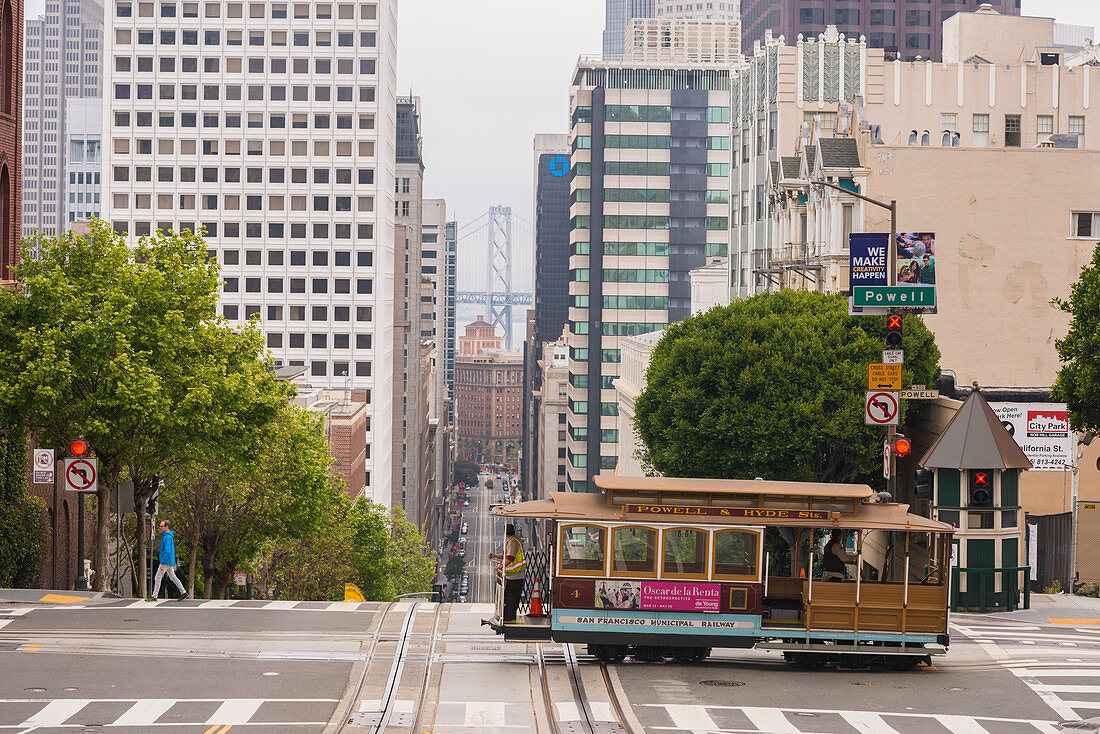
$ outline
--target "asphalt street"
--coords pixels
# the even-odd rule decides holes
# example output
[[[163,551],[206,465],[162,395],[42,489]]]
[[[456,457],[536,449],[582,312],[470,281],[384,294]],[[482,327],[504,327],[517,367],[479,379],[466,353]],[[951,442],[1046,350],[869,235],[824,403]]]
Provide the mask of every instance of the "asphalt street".
[[[375,690],[362,692],[363,700],[345,698],[375,644],[388,655],[397,648],[394,635],[405,612],[415,612],[420,636],[394,703],[402,711],[428,707],[420,731],[485,734],[547,731],[537,678],[542,664],[549,669],[551,709],[568,720],[577,711],[563,667],[563,645],[503,642],[479,623],[492,609],[487,603],[447,605],[438,618],[431,604],[393,609],[387,632],[375,637],[382,604],[206,601],[155,602],[123,600],[72,605],[0,604],[0,732],[174,732],[212,734],[235,732],[323,732],[339,710],[375,710],[390,667],[389,658],[376,661]],[[1058,722],[1080,721],[1100,714],[1100,618],[1059,618],[1051,611],[1023,618],[953,615],[950,654],[914,671],[840,670],[805,672],[786,666],[777,653],[721,650],[701,665],[624,663],[611,668],[637,732],[743,732],[861,734],[1006,734],[1062,731]],[[599,693],[600,670],[580,645],[574,649],[586,677],[589,697]],[[590,707],[597,713],[612,710],[605,701],[593,700]]]

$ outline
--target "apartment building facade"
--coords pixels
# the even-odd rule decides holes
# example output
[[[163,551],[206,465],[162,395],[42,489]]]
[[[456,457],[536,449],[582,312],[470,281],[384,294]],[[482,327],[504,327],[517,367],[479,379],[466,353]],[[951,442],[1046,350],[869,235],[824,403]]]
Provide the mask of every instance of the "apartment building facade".
[[[18,264],[19,254],[22,190],[21,186],[23,162],[26,152],[23,147],[22,131],[23,85],[23,3],[19,0],[3,0],[0,4],[0,284],[13,288],[13,268]]]
[[[92,207],[70,207],[81,195],[97,193],[89,189],[99,181],[69,183],[69,163],[75,164],[77,174],[94,166],[93,179],[98,178],[100,156],[99,139],[68,130],[70,121],[78,125],[96,127],[83,100],[96,100],[101,107],[102,86],[104,8],[94,0],[47,0],[44,14],[26,22],[26,37],[23,124],[26,149],[22,182],[24,200],[22,228],[23,237],[38,231],[55,237],[67,228],[70,214],[82,213]],[[152,13],[153,3],[122,5],[132,11]],[[75,104],[81,107],[70,114],[67,107]],[[152,65],[152,56],[139,63]]]
[[[64,204],[63,219],[66,228],[71,227],[74,222],[85,222],[100,215],[102,188],[102,118],[103,102],[101,98],[67,99],[65,109],[64,146],[66,153],[62,175]]]
[[[564,338],[559,336],[557,340],[543,344],[542,357],[537,366],[540,373],[536,418],[538,426],[536,451],[537,455],[535,484],[530,493],[530,499],[546,498],[549,492],[567,492],[567,475],[568,457],[567,453],[568,417],[569,350]]]
[[[456,412],[455,427],[457,456],[481,462],[503,463],[515,461],[520,446],[523,378],[522,352],[502,349],[502,338],[496,335],[494,326],[479,318],[465,327],[465,334],[459,337],[459,347],[456,359]]]
[[[857,39],[863,36],[870,48],[890,49],[892,55],[904,59],[941,60],[942,23],[956,13],[977,11],[984,5],[1002,14],[1020,16],[1021,0],[906,0],[883,2],[879,0],[741,0],[742,41],[744,53],[749,55],[757,41],[763,42],[768,33],[775,37],[783,36],[788,44],[795,44],[800,35],[807,39],[821,34],[830,26],[834,26],[848,38]]]
[[[636,64],[582,58],[576,67],[571,90],[572,183],[570,283],[570,304],[567,338],[569,348],[568,481],[571,491],[586,491],[593,475],[614,469],[617,462],[618,406],[612,381],[619,375],[622,338],[658,330],[690,315],[690,272],[711,257],[726,255],[728,242],[730,140],[729,69],[718,66],[682,64]]]
[[[390,505],[393,355],[394,239],[396,1],[373,2],[131,2],[121,0],[109,8],[104,53],[104,216],[130,241],[157,230],[205,230],[208,246],[222,266],[221,312],[232,323],[259,316],[269,350],[278,364],[308,367],[311,385],[363,391],[367,404],[366,497]]]
[[[602,52],[605,57],[618,57],[623,53],[627,29],[632,19],[653,17],[655,12],[656,0],[605,0],[605,25],[602,38]]]

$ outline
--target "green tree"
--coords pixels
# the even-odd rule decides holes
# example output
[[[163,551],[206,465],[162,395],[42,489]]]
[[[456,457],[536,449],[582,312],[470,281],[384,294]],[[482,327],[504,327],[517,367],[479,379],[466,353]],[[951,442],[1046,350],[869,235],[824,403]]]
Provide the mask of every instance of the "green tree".
[[[455,462],[453,468],[453,481],[455,484],[464,483],[468,486],[473,485],[477,486],[479,467],[476,462],[464,459],[460,459]]]
[[[0,587],[25,587],[33,585],[41,570],[49,537],[49,531],[44,504],[39,498],[27,496],[28,447],[26,431],[15,428],[0,434]]]
[[[235,348],[219,344],[244,340],[215,315],[220,272],[216,263],[207,261],[205,240],[194,234],[163,234],[142,238],[134,250],[106,222],[94,221],[88,235],[65,234],[56,238],[36,236],[26,244],[39,255],[24,261],[16,271],[22,288],[0,293],[0,424],[23,425],[36,433],[42,445],[62,450],[73,437],[84,435],[99,460],[99,491],[94,512],[96,523],[94,561],[96,589],[106,589],[111,487],[127,471],[135,481],[139,519],[143,518],[144,500],[156,487],[152,479],[173,457],[184,456],[203,439],[233,445],[228,433],[211,431],[221,423],[250,423],[256,405],[245,405],[243,417],[232,402],[214,400],[219,394],[207,379],[218,369],[210,366]],[[144,550],[144,523],[139,523],[139,547]]]
[[[1072,286],[1069,299],[1055,298],[1053,303],[1072,317],[1066,338],[1055,341],[1059,357],[1063,365],[1056,378],[1053,391],[1054,398],[1067,404],[1071,424],[1075,430],[1100,433],[1100,245],[1098,245],[1089,264],[1082,269],[1079,279]]]
[[[388,513],[379,505],[360,500],[355,503],[353,513],[355,530],[353,563],[358,573],[360,588],[367,600],[387,601],[401,594],[430,590],[434,574],[434,561],[431,557],[422,532],[408,521],[402,509],[396,507]]]
[[[193,590],[200,563],[205,597],[220,598],[235,571],[246,569],[267,540],[299,539],[309,537],[323,524],[326,504],[332,500],[329,469],[332,460],[318,415],[284,401],[267,434],[264,451],[250,458],[228,453],[196,454],[194,461],[181,472],[180,480],[164,492],[164,509],[183,540],[189,562],[189,580]],[[272,376],[268,373],[254,375],[258,379],[272,381],[264,390],[279,390]]]
[[[637,400],[635,426],[642,443],[641,457],[650,469],[668,476],[844,482],[881,480],[882,429],[864,425],[864,400],[868,363],[880,361],[885,331],[885,317],[848,316],[846,297],[793,290],[761,295],[716,308],[669,327],[654,351],[645,389]],[[939,374],[939,353],[931,334],[918,317],[904,317],[905,384],[931,384]]]

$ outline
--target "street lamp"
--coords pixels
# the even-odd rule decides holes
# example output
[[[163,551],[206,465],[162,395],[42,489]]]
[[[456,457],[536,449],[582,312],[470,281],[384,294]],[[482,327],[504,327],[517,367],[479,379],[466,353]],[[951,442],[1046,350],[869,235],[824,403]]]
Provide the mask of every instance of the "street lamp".
[[[812,186],[822,186],[846,193],[858,199],[888,210],[891,216],[890,235],[888,249],[888,262],[893,263],[896,258],[897,212],[897,200],[892,200],[888,203],[871,198],[825,180],[789,179],[780,180],[779,185],[781,189],[796,190],[808,189]],[[889,285],[896,285],[897,274],[892,266],[887,271]]]
[[[779,183],[780,189],[801,190],[816,186],[824,186],[850,195],[860,200],[880,207],[889,211],[891,220],[887,254],[887,269],[888,285],[897,286],[896,258],[897,236],[897,203],[894,199],[887,203],[871,198],[828,181],[817,179],[812,180],[802,179],[781,179]],[[892,496],[896,497],[896,457],[894,451],[886,451],[886,459],[888,466],[887,489]],[[896,427],[892,425],[888,427],[888,445],[893,446],[896,436]]]

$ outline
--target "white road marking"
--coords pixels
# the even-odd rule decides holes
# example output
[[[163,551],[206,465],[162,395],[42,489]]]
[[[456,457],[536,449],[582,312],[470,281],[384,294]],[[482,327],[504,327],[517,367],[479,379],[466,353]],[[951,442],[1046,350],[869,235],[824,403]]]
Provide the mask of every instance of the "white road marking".
[[[897,730],[887,725],[882,716],[876,713],[870,712],[843,712],[841,715],[845,721],[862,734],[900,734]]]
[[[0,620],[0,629],[1,629],[9,624],[15,620]]]
[[[952,715],[939,715],[935,719],[947,728],[954,734],[990,734],[988,730],[982,726],[972,717]]]
[[[91,702],[87,699],[59,699],[51,701],[41,710],[24,721],[20,727],[35,727],[60,726]]]
[[[264,702],[264,699],[227,699],[221,705],[208,719],[206,724],[247,724],[251,718]]]
[[[111,725],[116,726],[142,726],[156,723],[157,719],[169,710],[175,703],[175,699],[142,699],[137,702]]]
[[[503,726],[505,722],[506,703],[502,702],[465,702],[465,708],[464,725],[469,726]]]
[[[206,609],[217,608],[226,608],[231,606],[236,603],[236,600],[224,599],[217,600],[208,600],[203,602],[198,605],[198,608]]]
[[[272,601],[263,607],[264,609],[275,610],[293,610],[299,602],[290,600],[278,600],[276,601]]]
[[[717,725],[706,710],[706,706],[698,705],[674,704],[665,704],[664,707],[676,726],[681,729],[698,732],[706,732],[717,728]]]
[[[799,734],[799,729],[792,725],[781,709],[767,708],[746,707],[741,709],[749,719],[760,731],[772,734]]]

